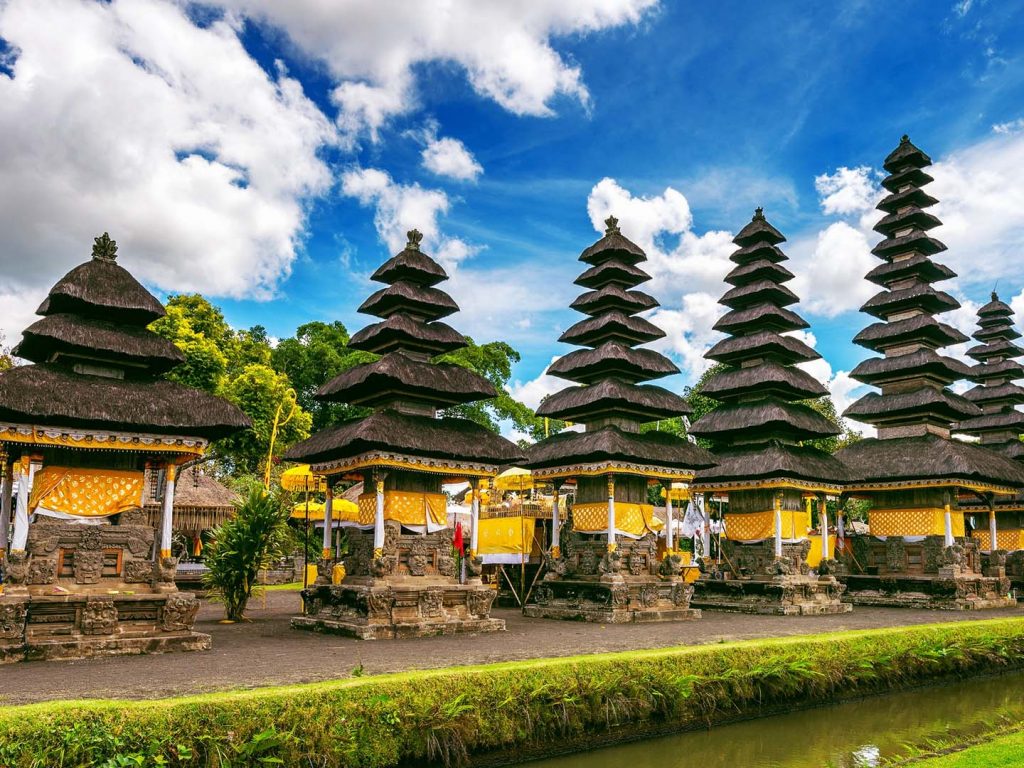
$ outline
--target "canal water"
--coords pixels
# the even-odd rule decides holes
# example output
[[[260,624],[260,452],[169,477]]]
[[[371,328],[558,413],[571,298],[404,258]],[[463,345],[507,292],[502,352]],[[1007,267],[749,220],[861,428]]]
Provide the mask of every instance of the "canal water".
[[[1024,672],[935,687],[930,687],[748,721],[577,754],[528,763],[531,768],[685,768],[866,768],[879,765],[884,758],[908,755],[906,745],[945,742],[1007,718],[1019,721],[1024,715]]]

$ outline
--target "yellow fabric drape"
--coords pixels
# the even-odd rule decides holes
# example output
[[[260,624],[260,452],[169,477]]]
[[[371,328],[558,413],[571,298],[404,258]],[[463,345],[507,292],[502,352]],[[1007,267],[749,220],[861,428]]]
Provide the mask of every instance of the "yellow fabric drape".
[[[820,534],[809,536],[811,547],[806,559],[807,564],[812,568],[817,568],[822,559],[822,538]],[[828,557],[833,560],[835,553],[835,548],[836,540],[835,536],[829,535],[829,550]]]
[[[653,515],[653,505],[615,501],[615,529],[631,536],[643,536],[647,531],[658,532],[664,527],[664,523]],[[608,502],[597,502],[579,503],[573,506],[573,526],[576,531],[587,533],[594,533],[606,531],[608,526]]]
[[[339,521],[358,521],[359,507],[349,500],[335,497],[332,501],[332,520]],[[323,522],[325,502],[311,501],[308,506],[309,519],[311,523]],[[291,518],[300,521],[304,521],[306,516],[306,502],[300,502],[292,506]]]
[[[771,510],[748,513],[728,513],[724,515],[726,537],[731,540],[753,541],[771,538],[775,536],[775,513]],[[781,534],[784,539],[796,539],[805,538],[810,528],[810,513],[805,510],[795,511],[781,510],[782,529]]]
[[[384,491],[384,520],[393,520],[405,525],[426,526],[428,514],[434,524],[444,527],[447,523],[447,496],[442,493],[426,493],[395,490]],[[361,494],[358,501],[358,520],[351,520],[361,525],[373,525],[376,512],[376,493]],[[352,518],[343,517],[347,520]]]
[[[478,554],[500,554],[529,555],[532,550],[535,525],[535,518],[526,517],[487,518],[479,520]]]
[[[930,508],[882,509],[871,509],[868,514],[868,521],[870,533],[875,536],[914,536],[945,535],[944,509],[940,507]],[[965,535],[964,516],[962,511],[952,510],[951,515],[953,536],[961,537]]]
[[[326,483],[324,478],[313,474],[309,465],[298,465],[284,471],[280,478],[281,487],[285,490],[295,492],[326,492]]]
[[[1009,551],[1014,551],[1024,549],[1024,530],[1016,529],[999,530],[997,527],[997,549]],[[983,550],[990,550],[990,537],[988,528],[973,530],[972,537],[977,543],[979,548]]]
[[[48,510],[78,517],[104,517],[141,507],[145,480],[144,471],[68,468],[48,465],[35,473],[29,508],[33,510],[40,506]]]

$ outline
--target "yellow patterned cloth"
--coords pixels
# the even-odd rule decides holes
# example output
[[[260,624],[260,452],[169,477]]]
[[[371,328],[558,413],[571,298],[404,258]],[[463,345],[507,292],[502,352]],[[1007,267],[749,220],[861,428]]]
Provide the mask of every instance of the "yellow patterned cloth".
[[[1001,530],[997,528],[997,549],[1009,551],[1015,551],[1024,549],[1024,530],[1016,529],[1011,529]],[[972,538],[977,542],[978,546],[981,550],[991,550],[989,530],[986,528],[976,530],[972,532]]]
[[[771,510],[748,513],[728,513],[724,514],[726,537],[731,540],[742,541],[757,541],[775,537],[775,513]],[[795,511],[782,510],[781,514],[782,526],[781,534],[784,539],[805,539],[810,528],[810,514],[807,510]]]
[[[141,507],[146,474],[142,471],[70,468],[54,466],[47,466],[37,471],[34,476],[32,493],[29,505],[30,510],[43,509],[77,517],[104,517],[120,513],[129,509]]]
[[[504,554],[527,555],[532,551],[535,526],[535,518],[526,517],[487,518],[479,520],[478,549],[477,553],[481,555]]]
[[[944,535],[945,531],[944,508],[932,507],[934,508],[873,509],[868,512],[869,533],[875,536],[915,536]],[[951,514],[953,536],[961,537],[965,535],[964,516],[962,512],[953,510]]]
[[[428,513],[433,523],[442,527],[447,525],[447,497],[442,493],[427,493],[390,490],[384,492],[384,520],[394,520],[405,525],[426,526]],[[365,526],[374,524],[376,509],[376,493],[361,494],[358,501],[358,520],[348,516],[341,518]]]
[[[652,505],[616,501],[615,506],[615,526],[617,531],[632,536],[643,536],[647,531],[656,532],[661,531],[665,523],[654,517]],[[573,526],[576,531],[587,533],[597,533],[606,531],[608,526],[608,502],[598,502],[580,503],[573,506]]]
[[[806,559],[807,564],[812,568],[817,568],[822,559],[822,536],[820,534],[808,536],[811,546]],[[829,550],[828,557],[834,560],[835,552],[836,536],[829,536]]]

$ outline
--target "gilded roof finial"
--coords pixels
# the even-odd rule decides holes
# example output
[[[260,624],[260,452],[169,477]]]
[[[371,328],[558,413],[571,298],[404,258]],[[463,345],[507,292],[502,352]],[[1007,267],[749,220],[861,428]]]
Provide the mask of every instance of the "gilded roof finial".
[[[409,250],[414,250],[418,251],[421,242],[423,238],[423,234],[415,228],[407,232],[407,236],[408,240],[406,248]]]
[[[93,259],[104,261],[112,263],[116,260],[117,252],[117,246],[116,241],[112,240],[107,232],[104,232],[101,237],[95,237],[92,252]]]
[[[762,220],[765,218],[763,212],[763,207],[756,207],[754,213],[753,220]]]
[[[619,232],[618,219],[611,214],[605,221],[606,227],[606,235],[608,235]]]

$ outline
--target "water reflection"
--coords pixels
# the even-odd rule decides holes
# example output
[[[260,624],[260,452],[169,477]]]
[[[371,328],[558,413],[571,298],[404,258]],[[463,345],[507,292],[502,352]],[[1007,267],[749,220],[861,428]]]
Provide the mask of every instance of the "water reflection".
[[[994,722],[1001,716],[1024,717],[1023,673],[865,699],[845,704],[792,713],[581,754],[530,763],[532,768],[680,768],[728,766],[734,768],[866,768],[879,765],[884,758],[905,754],[904,744],[947,738],[958,733],[971,733],[981,724]]]

